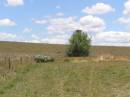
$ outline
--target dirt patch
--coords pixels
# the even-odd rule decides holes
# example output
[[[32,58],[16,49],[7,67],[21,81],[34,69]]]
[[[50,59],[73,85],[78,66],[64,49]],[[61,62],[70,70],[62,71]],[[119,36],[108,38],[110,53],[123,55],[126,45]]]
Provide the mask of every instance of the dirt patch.
[[[126,55],[126,57],[122,56],[115,56],[108,54],[104,55],[102,55],[91,57],[66,57],[62,60],[65,62],[69,62],[78,63],[82,63],[90,61],[98,62],[103,61],[129,61],[129,59]]]
[[[98,57],[94,58],[94,61],[129,61],[129,58],[126,56],[116,56],[108,54],[104,55],[96,56]]]

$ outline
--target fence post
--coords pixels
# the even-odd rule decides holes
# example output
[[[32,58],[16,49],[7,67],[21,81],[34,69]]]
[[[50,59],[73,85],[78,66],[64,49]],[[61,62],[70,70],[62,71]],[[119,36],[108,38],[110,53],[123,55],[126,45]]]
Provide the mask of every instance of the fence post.
[[[7,57],[6,56],[4,57],[5,65],[7,64]]]
[[[24,63],[23,62],[23,60],[21,56],[20,58],[20,64]]]
[[[11,68],[11,61],[10,56],[8,60],[9,66],[9,71]]]

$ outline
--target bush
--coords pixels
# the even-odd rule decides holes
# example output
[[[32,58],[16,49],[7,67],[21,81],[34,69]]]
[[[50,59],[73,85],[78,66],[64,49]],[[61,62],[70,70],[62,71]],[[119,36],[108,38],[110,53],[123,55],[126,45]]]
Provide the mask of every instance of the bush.
[[[89,51],[91,44],[91,40],[86,33],[85,33],[81,30],[76,30],[71,37],[69,41],[70,43],[69,48],[67,52],[67,55],[70,56],[77,56],[75,57],[80,56],[88,56],[89,55]]]
[[[39,55],[38,55],[34,57],[34,59],[36,62],[37,63],[38,63],[51,62],[55,61],[53,60],[55,59],[49,56]]]

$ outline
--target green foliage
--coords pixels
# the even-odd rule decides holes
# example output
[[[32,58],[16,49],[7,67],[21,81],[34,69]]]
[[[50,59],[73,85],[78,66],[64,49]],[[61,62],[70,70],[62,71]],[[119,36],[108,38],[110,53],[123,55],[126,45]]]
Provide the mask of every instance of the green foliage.
[[[91,40],[86,33],[85,33],[81,30],[76,30],[71,37],[69,41],[70,43],[69,50],[68,48],[67,55],[70,56],[88,56],[89,55],[89,51],[91,44]]]
[[[54,60],[55,59],[49,56],[39,55],[37,55],[36,57],[35,55],[34,61],[35,59],[36,63],[40,63],[49,62],[53,62]]]

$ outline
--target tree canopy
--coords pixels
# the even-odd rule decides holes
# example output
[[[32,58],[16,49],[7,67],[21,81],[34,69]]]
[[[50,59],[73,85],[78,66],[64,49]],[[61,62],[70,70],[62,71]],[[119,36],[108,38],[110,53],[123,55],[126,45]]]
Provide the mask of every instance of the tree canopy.
[[[68,56],[78,56],[76,57],[81,56],[88,56],[89,55],[89,51],[91,44],[91,40],[88,35],[89,34],[87,34],[81,30],[78,30],[74,31],[74,32],[70,39],[69,40],[70,45],[69,46],[67,53]]]

